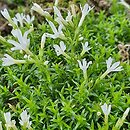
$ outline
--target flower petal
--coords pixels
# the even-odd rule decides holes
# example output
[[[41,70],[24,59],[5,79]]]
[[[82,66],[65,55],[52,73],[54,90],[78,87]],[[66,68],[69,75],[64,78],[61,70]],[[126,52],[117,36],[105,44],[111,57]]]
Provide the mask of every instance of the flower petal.
[[[107,61],[106,59],[107,69],[109,69],[112,63],[113,60],[110,56]]]
[[[63,52],[66,50],[66,46],[63,41],[60,41],[60,47]]]

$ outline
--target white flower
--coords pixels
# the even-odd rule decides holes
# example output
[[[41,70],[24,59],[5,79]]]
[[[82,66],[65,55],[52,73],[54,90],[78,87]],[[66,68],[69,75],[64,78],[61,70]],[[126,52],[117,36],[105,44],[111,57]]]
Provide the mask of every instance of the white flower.
[[[65,39],[65,37],[62,31],[63,26],[61,25],[59,25],[58,30],[56,28],[54,24],[50,21],[48,21],[49,24],[51,28],[54,33],[55,34],[52,34],[46,33],[46,36],[54,39],[58,38]]]
[[[17,13],[13,19],[12,17],[12,19],[16,26],[17,24],[17,27],[19,22],[20,24],[20,26],[23,27],[23,23],[26,23],[31,24],[34,20],[34,15],[32,18],[28,15],[24,15],[23,13],[19,14],[21,13]],[[11,23],[10,25],[12,26]]]
[[[72,21],[72,16],[69,10],[68,12],[68,16],[67,14],[66,20],[67,22]]]
[[[65,20],[64,19],[61,14],[60,10],[55,6],[53,6],[54,10],[54,12],[61,20]]]
[[[14,24],[18,26],[18,21],[15,17],[13,18],[12,19],[14,23]],[[14,25],[10,24],[8,25],[12,26]]]
[[[1,14],[8,20],[12,19],[11,18],[7,9],[6,8],[2,11],[1,9]]]
[[[72,21],[72,13],[71,15],[70,11],[68,11],[68,14],[66,18],[66,22],[69,23],[70,23],[71,26],[75,26],[74,25]]]
[[[128,4],[126,4],[128,3],[124,1],[126,0],[120,0],[120,2],[119,3],[123,5],[127,8],[130,9],[130,5]]]
[[[41,39],[41,48],[43,49],[45,44],[46,38],[46,33],[44,33]]]
[[[6,112],[8,113],[4,113],[4,116],[6,123],[5,125],[7,129],[8,130],[13,127],[15,127],[16,122],[14,121],[16,120],[11,120],[11,116],[10,112]]]
[[[92,8],[87,4],[85,4],[83,8],[80,6],[82,14],[80,21],[78,25],[79,28],[82,24],[86,16],[93,8],[92,6]]]
[[[104,105],[101,106],[102,112],[103,110],[104,115],[108,116],[110,113],[111,109],[111,105],[108,106],[105,102]]]
[[[123,115],[122,120],[126,120],[125,119],[127,116],[130,110],[130,108],[127,108]]]
[[[73,17],[77,17],[76,16],[75,4],[71,4],[70,8],[71,6],[72,15]]]
[[[12,48],[11,49],[12,51],[17,50],[22,50],[27,51],[29,47],[30,41],[31,40],[27,38],[28,34],[31,32],[32,32],[33,29],[31,27],[31,29],[25,32],[23,36],[22,33],[20,29],[11,30],[13,31],[11,32],[14,37],[18,39],[18,42],[17,42],[13,40],[9,40],[7,41],[13,45],[15,46]]]
[[[50,17],[52,16],[46,11],[42,11],[44,10],[36,3],[33,3],[33,5],[31,9],[37,12],[45,17],[49,18]]]
[[[68,11],[68,15],[65,20],[64,18],[63,18],[59,9],[55,6],[52,8],[54,8],[54,12],[57,16],[56,21],[59,23],[63,23],[61,24],[67,25],[69,22],[73,27],[72,16],[71,14],[70,11]]]
[[[127,108],[122,117],[123,118],[119,118],[115,126],[116,129],[120,129],[123,124],[124,123],[127,116],[129,112],[130,108]]]
[[[15,23],[16,21],[19,22],[21,27],[23,27],[23,24],[25,16],[23,13],[19,14],[21,13],[17,13],[13,19]],[[17,26],[18,26],[18,25],[17,24]]]
[[[25,60],[16,60],[9,55],[7,54],[3,55],[6,57],[2,58],[3,64],[2,62],[2,66],[9,66],[15,64],[25,63]]]
[[[27,23],[30,24],[34,21],[34,17],[35,16],[31,17],[28,15],[26,15],[25,18],[24,18]]]
[[[80,68],[83,72],[84,73],[86,73],[86,71],[90,64],[92,64],[92,61],[89,61],[88,64],[85,58],[82,60],[82,64],[80,60],[77,60]]]
[[[82,43],[83,51],[84,53],[89,51],[89,50],[92,48],[88,47],[88,42],[85,42],[85,44]]]
[[[33,122],[29,121],[30,117],[30,115],[27,115],[27,111],[25,109],[20,115],[21,119],[19,123],[20,123],[20,125],[25,127],[26,128],[30,128],[32,123]]]
[[[1,11],[1,13],[5,18],[6,19],[8,20],[10,26],[11,25],[12,27],[16,27],[17,23],[17,21],[15,20],[13,21],[9,14],[8,10],[7,9],[3,9],[5,10]]]
[[[113,71],[122,71],[122,69],[123,71],[122,66],[118,66],[120,65],[120,62],[115,62],[113,65],[112,62],[113,60],[110,56],[107,61],[106,59],[107,69],[108,74],[109,73]]]
[[[66,47],[63,41],[61,41],[60,44],[60,46],[56,45],[53,46],[56,52],[57,56],[61,55],[62,54],[63,54],[66,49]]]

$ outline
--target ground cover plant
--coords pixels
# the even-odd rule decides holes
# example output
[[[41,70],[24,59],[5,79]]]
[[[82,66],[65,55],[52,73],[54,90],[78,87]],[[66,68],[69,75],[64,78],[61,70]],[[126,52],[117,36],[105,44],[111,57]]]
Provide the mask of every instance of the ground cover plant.
[[[121,42],[125,44],[130,41],[130,21],[126,14],[122,5],[113,3],[111,9],[111,13],[108,17],[102,10],[98,13],[94,13],[94,7],[90,7],[87,3],[80,5],[78,10],[74,7],[77,5],[72,4],[70,9],[61,10],[61,9],[58,5],[58,1],[55,1],[53,8],[53,13],[49,13],[48,10],[44,10],[38,4],[34,3],[31,8],[32,16],[27,14],[18,13],[11,16],[7,8],[1,11],[2,16],[7,20],[12,28],[11,34],[6,37],[0,36],[1,51],[0,80],[0,130],[4,129],[11,130],[61,130],[130,130],[130,117],[129,113],[130,101],[130,96],[129,92],[130,86],[130,71],[129,58],[125,61],[121,61],[121,54],[119,53],[118,44]],[[43,22],[39,24],[38,17],[34,16],[35,12],[41,18],[43,18]]]

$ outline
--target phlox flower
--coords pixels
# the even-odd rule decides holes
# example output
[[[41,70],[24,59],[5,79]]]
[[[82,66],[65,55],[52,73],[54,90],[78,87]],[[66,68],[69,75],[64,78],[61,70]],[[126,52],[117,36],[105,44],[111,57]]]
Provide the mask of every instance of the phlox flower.
[[[107,69],[100,77],[100,79],[102,79],[108,74],[111,72],[113,72],[122,71],[122,69],[123,71],[122,66],[118,66],[120,65],[120,62],[116,62],[112,64],[113,59],[110,57],[109,57],[107,61],[106,59]]]
[[[57,16],[57,18],[55,19],[59,24],[63,23],[61,24],[66,25],[69,23],[73,26],[72,17],[71,13],[70,12],[69,10],[68,12],[68,14],[65,20],[61,14],[60,10],[55,6],[52,8],[54,8],[54,12]]]
[[[55,45],[53,46],[57,55],[58,56],[65,53],[63,52],[66,50],[66,46],[62,40],[60,43],[60,47],[59,45]]]
[[[118,66],[120,65],[120,62],[116,62],[112,64],[113,59],[110,57],[109,57],[107,61],[106,59],[107,69],[108,74],[109,73],[115,71],[122,71],[122,69],[123,71],[122,66]]]
[[[5,122],[7,123],[5,125],[7,129],[8,130],[12,129],[10,128],[15,128],[16,126],[15,127],[16,121],[15,120],[11,120],[11,113],[9,112],[5,113],[4,114]]]
[[[94,7],[91,7],[87,4],[85,4],[83,8],[80,6],[82,14],[81,18],[79,22],[78,26],[79,28],[82,24],[86,16],[93,8]]]
[[[88,64],[85,58],[81,60],[83,61],[82,62],[79,60],[77,60],[80,68],[83,72],[84,73],[86,73],[86,71],[90,64],[92,64],[92,61],[89,61]]]
[[[125,121],[125,120],[129,113],[130,109],[130,108],[127,108],[123,114],[122,118],[119,118],[115,126],[116,129],[120,129],[121,127]]]
[[[46,36],[54,39],[58,38],[63,39],[65,39],[65,37],[62,31],[63,26],[61,25],[59,25],[58,30],[56,28],[54,24],[50,21],[48,21],[49,24],[54,34],[52,34],[46,33]]]
[[[8,10],[6,8],[3,10],[1,10],[1,14],[2,14],[4,18],[8,20],[9,24],[10,25],[14,27],[16,27],[16,25],[17,21],[15,20],[13,21],[9,14]]]
[[[87,52],[91,49],[88,45],[88,42],[85,42],[85,44],[82,43],[82,49],[83,47],[81,54],[82,57],[86,51]]]
[[[51,16],[48,12],[43,10],[37,3],[33,3],[33,5],[31,9],[37,12],[43,16],[47,18],[51,18]]]
[[[3,64],[2,62],[2,66],[9,66],[15,64],[25,63],[27,61],[23,60],[17,60],[11,57],[11,56],[7,54],[3,55],[6,57],[2,58]]]
[[[18,22],[19,22],[21,27],[23,27],[23,24],[25,16],[23,13],[19,14],[21,13],[17,13],[13,19],[14,23],[18,26]],[[16,21],[17,21],[17,22],[16,23]]]
[[[30,17],[30,15],[26,15],[24,18],[25,21],[29,24],[31,24],[34,20],[35,17],[34,16]]]
[[[3,17],[9,21],[10,21],[11,18],[7,9],[6,8],[3,10],[1,10],[1,15],[2,13]]]
[[[14,30],[13,28],[12,32],[11,32],[14,37],[18,39],[18,42],[13,40],[8,40],[8,42],[12,44],[13,46],[14,44],[14,47],[10,49],[13,51],[16,50],[24,50],[25,52],[29,49],[30,39],[27,38],[28,34],[34,30],[32,28],[30,29],[23,34],[22,33],[20,29],[16,29]]]
[[[30,115],[27,115],[27,111],[25,109],[20,115],[21,118],[19,122],[21,126],[24,126],[26,128],[30,128],[32,123],[33,122],[29,121],[30,119]]]
[[[111,105],[107,105],[105,102],[104,105],[101,106],[102,112],[103,110],[104,115],[108,116],[110,113],[111,109]]]

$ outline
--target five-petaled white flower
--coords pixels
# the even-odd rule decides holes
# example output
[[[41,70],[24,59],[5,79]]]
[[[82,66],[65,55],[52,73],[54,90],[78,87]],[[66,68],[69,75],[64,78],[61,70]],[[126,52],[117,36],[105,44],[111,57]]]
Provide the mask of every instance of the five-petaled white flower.
[[[85,4],[83,8],[80,6],[82,14],[80,21],[78,25],[79,28],[82,24],[86,16],[93,8],[94,7],[91,7],[87,4]]]
[[[111,105],[108,106],[105,102],[104,105],[101,106],[101,108],[105,116],[108,116],[110,113],[111,109]]]
[[[2,11],[1,9],[1,13],[4,17],[5,18],[9,21],[11,18],[7,9],[6,8]]]
[[[83,51],[82,49],[81,56],[83,56],[85,52],[87,52],[92,48],[88,47],[88,42],[85,42],[85,44],[82,43]]]
[[[21,27],[23,27],[23,23],[25,18],[25,15],[23,13],[19,14],[21,13],[17,13],[13,19],[14,23],[18,26],[18,22],[19,22]],[[17,22],[16,23],[16,21],[17,21]]]
[[[30,15],[26,15],[24,19],[28,24],[31,24],[34,20],[35,17],[34,16],[30,17]]]
[[[27,38],[28,34],[31,32],[32,32],[33,29],[31,27],[31,29],[25,32],[23,36],[22,33],[20,29],[11,30],[13,31],[11,32],[14,37],[18,39],[18,42],[13,40],[8,40],[8,42],[12,44],[13,46],[14,44],[14,47],[10,49],[13,51],[14,50],[22,50],[27,51],[29,47],[30,41],[31,40]]]
[[[85,44],[82,43],[83,51],[85,52],[87,52],[92,48],[88,47],[88,42],[85,42]]]
[[[68,14],[65,20],[61,14],[60,10],[55,6],[52,8],[54,8],[54,12],[57,16],[57,18],[55,19],[59,24],[63,23],[61,24],[67,25],[69,22],[73,27],[72,16],[71,14],[70,11],[68,11]]]
[[[21,119],[19,123],[20,123],[20,125],[25,127],[26,128],[30,128],[32,123],[33,122],[29,121],[30,117],[30,115],[27,115],[27,111],[25,109],[20,115]]]
[[[7,54],[3,55],[6,57],[2,58],[3,64],[2,62],[2,66],[9,66],[15,64],[25,63],[27,61],[23,60],[17,60],[11,57],[11,56]]]
[[[33,3],[33,5],[31,9],[37,12],[45,17],[50,18],[51,18],[51,16],[48,12],[43,10],[37,3]]]
[[[58,38],[63,39],[65,39],[65,37],[62,31],[63,25],[61,25],[63,24],[59,25],[58,30],[56,28],[54,24],[50,21],[48,21],[49,24],[51,28],[54,33],[55,34],[52,34],[46,33],[46,36],[54,39]]]
[[[62,55],[60,54],[64,54],[65,49],[66,51],[66,46],[62,40],[60,43],[60,47],[59,45],[55,45],[53,46],[56,52],[57,56]]]
[[[84,73],[86,73],[86,71],[90,64],[92,64],[92,61],[89,61],[88,64],[85,58],[82,60],[82,64],[80,60],[77,60],[80,68],[83,72]]]
[[[11,120],[11,113],[9,112],[5,113],[4,112],[4,116],[6,124],[5,125],[7,129],[8,130],[11,128],[14,128],[16,123],[16,121],[15,120]]]
[[[113,60],[110,56],[107,61],[106,59],[107,69],[107,73],[109,73],[113,71],[122,71],[122,69],[123,71],[122,66],[118,66],[120,65],[120,62],[115,62],[113,65],[112,62]]]

